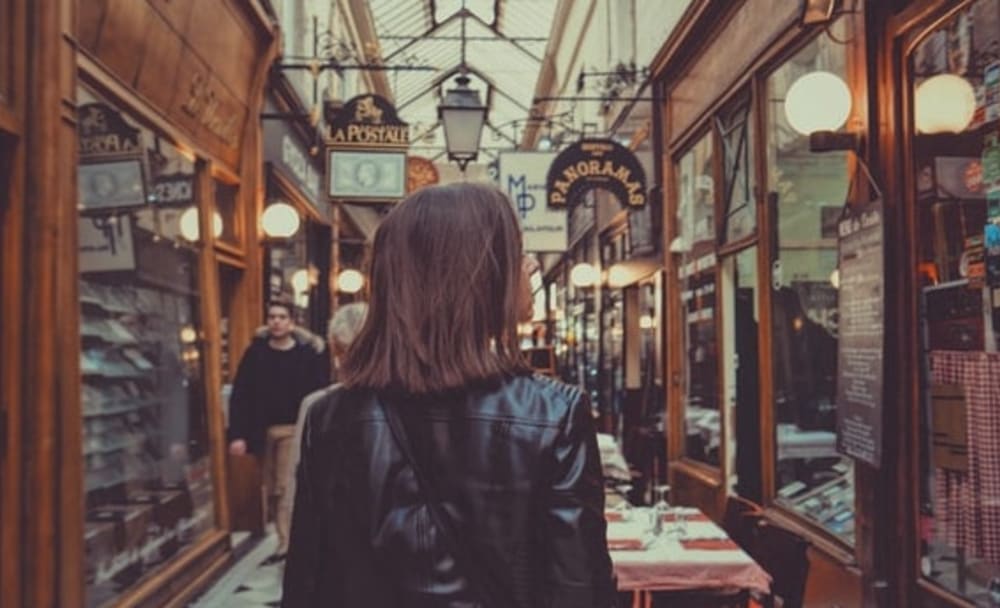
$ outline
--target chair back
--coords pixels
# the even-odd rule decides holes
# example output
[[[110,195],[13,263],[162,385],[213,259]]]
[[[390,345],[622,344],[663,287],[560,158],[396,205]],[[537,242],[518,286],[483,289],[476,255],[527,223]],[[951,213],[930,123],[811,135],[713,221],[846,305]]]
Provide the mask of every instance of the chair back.
[[[802,536],[791,531],[764,521],[758,527],[756,531],[755,550],[752,556],[772,576],[772,594],[781,598],[783,608],[801,608],[803,604],[807,580],[810,566],[807,553],[810,542]]]
[[[723,527],[732,540],[749,553],[753,553],[753,544],[755,536],[755,529],[763,517],[763,510],[761,506],[747,499],[731,494],[727,499],[723,522]]]

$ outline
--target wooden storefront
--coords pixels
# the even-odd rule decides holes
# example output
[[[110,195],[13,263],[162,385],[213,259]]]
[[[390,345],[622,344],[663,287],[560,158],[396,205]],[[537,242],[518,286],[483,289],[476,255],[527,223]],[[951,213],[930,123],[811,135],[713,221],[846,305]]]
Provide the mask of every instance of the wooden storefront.
[[[4,606],[180,606],[227,563],[230,551],[221,388],[225,342],[239,353],[259,318],[263,288],[258,220],[264,191],[259,116],[268,69],[278,49],[272,20],[256,0],[37,2],[3,0],[0,23],[0,217],[2,221],[2,369],[3,457],[0,478],[0,579]],[[223,337],[220,273],[223,264],[245,270],[229,287],[228,333]],[[196,235],[186,241],[180,219],[189,209]],[[217,235],[211,228],[218,213],[224,227]]]
[[[993,463],[1000,425],[990,417],[1000,403],[997,349],[1000,317],[1000,4],[994,0],[912,0],[837,3],[833,21],[805,26],[801,20],[802,3],[750,0],[732,3],[696,3],[659,55],[654,74],[663,90],[661,158],[665,177],[666,311],[670,475],[675,501],[694,504],[721,518],[727,495],[738,494],[764,504],[767,517],[811,540],[808,606],[984,606],[1000,597],[1000,545],[992,540],[1000,528]],[[836,386],[844,377],[835,360],[845,319],[836,317],[840,275],[835,218],[846,200],[859,203],[880,194],[883,206],[884,322],[878,468],[839,454]],[[858,152],[814,152],[785,105],[800,77],[818,71],[833,73],[844,82],[851,102],[845,119],[832,128],[860,135]],[[835,107],[833,91],[812,106],[821,114]]]
[[[836,289],[828,280],[836,265],[836,239],[828,224],[846,201],[855,160],[847,153],[809,153],[808,137],[794,132],[782,110],[785,93],[799,76],[814,69],[833,72],[849,86],[852,104],[845,128],[866,133],[868,98],[864,9],[838,16],[830,23],[811,27],[800,24],[802,3],[771,0],[694,3],[658,56],[653,71],[662,95],[660,156],[664,178],[665,315],[667,354],[668,449],[673,502],[695,505],[721,520],[728,495],[739,495],[765,505],[769,518],[808,537],[812,567],[806,605],[867,606],[878,570],[873,562],[875,515],[880,473],[836,454],[832,390],[835,372],[827,362],[836,358]],[[825,495],[838,524],[823,525],[827,514],[810,511],[813,496]],[[806,371],[801,362],[804,351],[823,358]],[[812,387],[799,382],[808,370]]]

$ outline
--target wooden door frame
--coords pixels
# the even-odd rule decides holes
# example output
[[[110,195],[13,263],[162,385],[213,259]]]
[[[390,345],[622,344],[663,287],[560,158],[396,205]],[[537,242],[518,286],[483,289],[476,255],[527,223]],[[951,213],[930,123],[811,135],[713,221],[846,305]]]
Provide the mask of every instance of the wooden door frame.
[[[0,586],[6,600],[17,606],[21,603],[21,539],[20,535],[21,505],[21,415],[22,365],[21,348],[23,337],[23,309],[22,290],[23,280],[25,179],[24,137],[24,101],[21,92],[24,87],[24,67],[27,55],[25,20],[25,0],[0,0],[0,9],[9,20],[9,38],[0,43],[7,46],[6,52],[11,62],[10,83],[15,90],[8,103],[0,105],[0,249],[3,253],[0,263],[0,417],[0,529]]]
[[[897,316],[893,329],[893,340],[886,345],[897,353],[894,408],[901,423],[886,439],[894,447],[899,461],[899,473],[893,483],[893,500],[890,508],[896,514],[894,524],[885,526],[885,542],[902,549],[904,559],[896,560],[891,577],[891,594],[902,605],[973,607],[972,603],[930,582],[920,573],[919,488],[922,483],[920,468],[920,343],[917,329],[920,320],[916,263],[919,259],[915,180],[913,176],[914,156],[909,143],[912,137],[912,87],[907,65],[909,56],[918,40],[973,1],[971,0],[916,0],[896,15],[888,11],[879,16],[883,33],[878,50],[877,86],[880,98],[893,100],[891,104],[881,104],[875,109],[881,130],[872,148],[884,170],[886,202],[895,201],[888,224],[897,226],[897,238],[887,234],[887,241],[895,245],[886,253],[895,259],[898,272],[889,273],[887,288],[895,296]]]

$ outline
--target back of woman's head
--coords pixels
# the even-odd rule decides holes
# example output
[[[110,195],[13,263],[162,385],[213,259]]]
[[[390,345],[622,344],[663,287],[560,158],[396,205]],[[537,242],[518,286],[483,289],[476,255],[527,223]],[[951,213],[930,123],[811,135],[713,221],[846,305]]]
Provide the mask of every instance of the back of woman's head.
[[[414,393],[434,393],[463,387],[498,378],[524,370],[517,345],[517,320],[522,297],[522,245],[518,222],[508,198],[498,189],[484,184],[463,183],[425,188],[411,195],[386,216],[376,232],[370,271],[370,305],[363,329],[347,353],[342,369],[345,385]]]

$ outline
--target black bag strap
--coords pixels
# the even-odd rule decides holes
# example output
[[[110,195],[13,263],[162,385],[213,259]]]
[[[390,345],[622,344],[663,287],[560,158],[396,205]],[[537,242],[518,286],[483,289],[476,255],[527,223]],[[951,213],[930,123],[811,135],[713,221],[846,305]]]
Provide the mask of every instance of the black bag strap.
[[[437,528],[441,533],[449,549],[462,566],[472,583],[479,591],[483,604],[488,608],[518,608],[518,604],[511,594],[509,588],[495,580],[491,575],[492,571],[477,559],[476,552],[460,540],[451,519],[445,511],[439,494],[431,479],[415,457],[403,422],[393,405],[379,399],[379,403],[386,417],[392,434],[405,459],[409,462],[416,478],[419,489]]]

